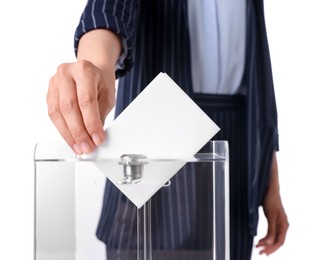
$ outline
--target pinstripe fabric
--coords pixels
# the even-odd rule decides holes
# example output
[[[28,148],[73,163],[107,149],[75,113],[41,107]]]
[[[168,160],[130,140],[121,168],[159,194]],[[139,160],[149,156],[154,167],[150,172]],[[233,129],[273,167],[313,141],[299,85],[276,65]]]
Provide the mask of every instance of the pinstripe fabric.
[[[100,28],[108,29],[120,35],[122,38],[124,52],[121,58],[121,63],[116,73],[118,77],[122,76],[130,69],[133,64],[133,45],[136,29],[136,20],[139,1],[135,0],[88,0],[84,11],[80,19],[80,21],[75,33],[74,49],[77,54],[78,44],[82,35],[92,30]]]
[[[248,190],[248,203],[250,219],[250,230],[253,235],[256,235],[258,220],[258,208],[262,203],[263,198],[267,189],[269,178],[269,171],[271,163],[273,151],[278,149],[277,113],[270,59],[264,16],[263,0],[247,0],[247,36],[246,59],[244,81],[243,85],[247,87],[247,138]]]
[[[191,93],[192,85],[190,66],[190,61],[189,42],[187,30],[187,23],[186,8],[187,4],[185,0],[177,1],[160,1],[149,0],[141,2],[141,9],[139,14],[136,47],[134,50],[134,69],[129,72],[126,77],[120,79],[117,99],[120,105],[116,106],[116,114],[119,114],[145,86],[149,84],[154,77],[160,72],[166,72],[178,85],[182,86],[187,93]]]
[[[229,144],[230,158],[230,218],[231,260],[238,259],[242,260],[250,259],[253,243],[253,237],[250,233],[249,226],[249,220],[247,204],[248,191],[247,182],[247,152],[246,129],[245,96],[239,96],[211,95],[197,95],[194,96],[195,102],[205,111],[208,116],[218,123],[222,130],[212,139],[223,140],[228,140]]]
[[[231,157],[231,163],[236,165],[231,170],[231,176],[237,176],[235,181],[231,180],[231,189],[235,196],[231,196],[231,230],[231,252],[234,256],[233,260],[248,259],[237,255],[242,251],[248,252],[253,237],[256,233],[258,218],[258,208],[262,201],[268,182],[268,172],[271,161],[273,149],[278,149],[276,104],[272,79],[269,52],[265,28],[263,4],[263,0],[247,0],[247,43],[245,73],[242,85],[246,87],[246,113],[244,127],[238,127],[235,122],[234,116],[223,115],[222,111],[208,111],[217,123],[222,126],[222,135],[242,134],[238,131],[244,130],[246,136],[245,143],[239,145],[244,149]],[[116,115],[120,113],[160,71],[168,73],[193,99],[190,65],[190,47],[187,28],[187,0],[149,0],[141,1],[129,0],[125,1],[109,0],[89,0],[76,31],[75,44],[77,48],[78,39],[86,32],[95,28],[108,28],[118,33],[122,36],[126,56],[124,62],[124,68],[117,71],[118,77],[128,72],[125,77],[120,78],[117,101]],[[129,238],[135,228],[135,224],[131,220],[135,219],[135,210],[119,192],[108,182],[106,186],[104,201],[101,217],[97,232],[98,237],[110,248],[124,247],[131,248],[135,242]],[[165,220],[156,227],[164,230],[164,237],[156,236],[156,245],[175,247],[187,233],[190,226],[186,218],[182,218],[182,227],[168,228],[175,225],[169,222],[175,219]],[[186,216],[191,214],[183,204],[178,204],[176,209],[185,209],[181,216]],[[170,194],[165,199],[166,206],[177,197]],[[195,190],[188,190],[187,196],[190,201],[195,194]],[[238,164],[240,156],[246,156],[244,163]],[[165,215],[166,208],[162,207],[161,214]],[[125,226],[121,225],[128,221],[133,224]],[[234,146],[232,139],[226,139]],[[183,186],[181,179],[177,184]],[[243,176],[236,174],[243,171]]]
[[[161,259],[166,255],[165,250],[173,250],[174,252],[193,251],[200,253],[196,259],[212,259],[212,194],[212,182],[208,175],[209,170],[207,165],[198,166],[193,164],[189,164],[171,180],[172,185],[168,188],[162,188],[152,199],[152,245],[156,259]],[[240,260],[249,260],[252,250],[253,238],[250,234],[248,224],[246,162],[245,98],[241,96],[236,97],[232,96],[202,95],[195,94],[194,99],[205,112],[214,120],[219,123],[222,130],[213,139],[229,140],[230,157],[236,158],[230,162],[230,185],[231,189],[230,198],[231,207],[230,212],[231,259]],[[118,230],[109,237],[110,241],[106,241],[108,249],[109,260],[116,256],[122,259],[137,259],[129,257],[129,252],[136,249],[136,220],[129,217],[135,215],[136,207],[110,184],[108,191],[113,199],[105,202],[111,205],[117,204],[116,217],[113,218],[113,226]],[[111,234],[105,229],[109,227],[105,223],[98,227],[102,229],[97,234]],[[173,254],[173,259],[189,259],[183,253]],[[131,227],[126,235],[121,231],[127,227]],[[217,248],[222,247],[218,240]],[[222,255],[216,259],[223,259]],[[131,211],[131,214],[125,213]]]

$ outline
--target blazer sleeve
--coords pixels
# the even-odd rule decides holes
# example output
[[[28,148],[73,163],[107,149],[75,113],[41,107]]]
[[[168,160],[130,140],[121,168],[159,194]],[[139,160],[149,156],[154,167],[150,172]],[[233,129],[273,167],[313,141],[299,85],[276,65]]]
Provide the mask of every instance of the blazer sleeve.
[[[80,19],[79,23],[75,31],[74,44],[75,55],[77,55],[79,40],[86,33],[95,29],[107,29],[119,35],[122,41],[122,52],[118,60],[116,68],[116,76],[119,77],[123,76],[126,72],[130,70],[133,65],[133,48],[136,29],[136,22],[138,10],[138,0],[88,0]]]

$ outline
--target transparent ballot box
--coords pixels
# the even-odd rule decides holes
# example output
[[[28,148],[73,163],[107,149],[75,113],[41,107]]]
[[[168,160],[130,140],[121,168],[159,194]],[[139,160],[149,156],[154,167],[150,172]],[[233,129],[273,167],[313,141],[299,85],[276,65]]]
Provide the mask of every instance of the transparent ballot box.
[[[36,145],[34,158],[35,164],[35,237],[34,260],[41,260],[157,260],[215,260],[229,260],[229,196],[228,143],[224,141],[211,141],[193,157],[185,159],[172,159],[168,158],[152,159],[136,154],[124,155],[117,159],[86,159],[76,157],[65,144],[41,143]],[[172,177],[167,178],[166,172],[170,172]],[[157,180],[163,181],[163,185],[157,184]]]

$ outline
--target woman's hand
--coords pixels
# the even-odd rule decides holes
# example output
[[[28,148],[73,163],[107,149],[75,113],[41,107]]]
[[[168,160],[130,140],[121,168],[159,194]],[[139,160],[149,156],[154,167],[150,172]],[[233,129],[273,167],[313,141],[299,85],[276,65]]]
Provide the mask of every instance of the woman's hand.
[[[261,248],[259,253],[269,255],[274,252],[280,247],[284,244],[284,243],[289,225],[287,217],[281,199],[279,188],[278,169],[277,165],[276,154],[274,153],[272,164],[271,173],[268,190],[265,196],[263,203],[263,207],[264,213],[267,219],[268,225],[268,230],[266,236],[260,240],[256,246],[257,248]]]
[[[106,117],[115,104],[115,78],[114,73],[107,75],[99,68],[89,61],[81,60],[73,63],[63,64],[59,66],[56,74],[50,79],[49,88],[47,95],[48,112],[51,119],[63,138],[75,153],[79,154],[92,152],[96,146],[101,144],[104,139],[103,123]]]
[[[78,51],[78,62],[63,64],[59,66],[56,74],[50,79],[47,97],[48,112],[52,121],[64,139],[74,152],[80,155],[84,153],[90,153],[99,145],[104,141],[105,135],[103,128],[103,124],[106,117],[115,104],[115,67],[121,52],[121,42],[119,36],[108,30],[102,29],[97,29],[87,33],[81,37],[79,44]]]

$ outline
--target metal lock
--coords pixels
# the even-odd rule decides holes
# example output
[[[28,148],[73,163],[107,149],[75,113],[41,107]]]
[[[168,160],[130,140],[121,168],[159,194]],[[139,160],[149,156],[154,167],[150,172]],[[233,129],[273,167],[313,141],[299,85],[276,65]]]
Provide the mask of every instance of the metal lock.
[[[137,183],[141,181],[143,177],[144,167],[145,164],[148,164],[147,158],[145,155],[139,154],[125,154],[120,157],[120,161],[119,164],[124,166],[123,167],[123,171],[124,177],[117,183],[122,184],[133,184]]]

